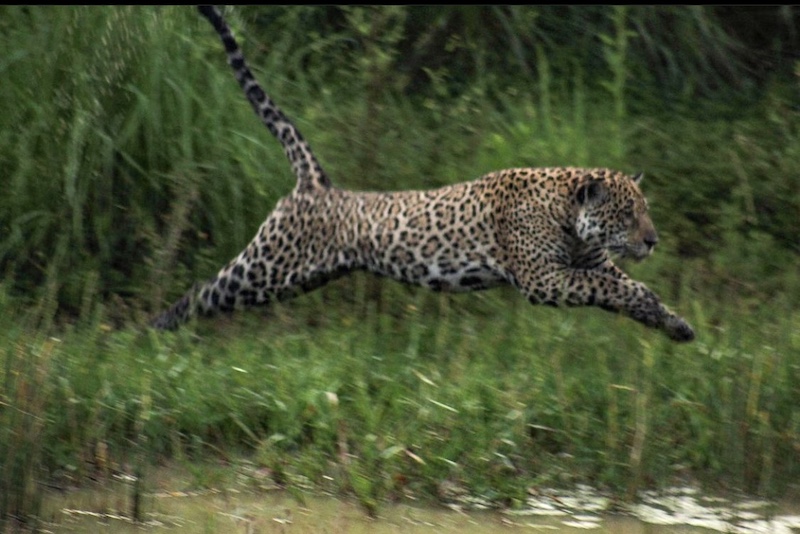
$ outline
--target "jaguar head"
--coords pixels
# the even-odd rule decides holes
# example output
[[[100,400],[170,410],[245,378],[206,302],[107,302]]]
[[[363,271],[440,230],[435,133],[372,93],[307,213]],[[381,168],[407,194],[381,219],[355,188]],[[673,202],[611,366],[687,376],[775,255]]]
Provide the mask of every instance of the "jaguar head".
[[[575,193],[575,200],[578,207],[575,227],[578,237],[589,245],[601,247],[616,255],[641,260],[650,254],[658,241],[658,236],[648,212],[648,205],[639,187],[643,174],[640,173],[632,177],[620,174],[587,175],[579,183]]]

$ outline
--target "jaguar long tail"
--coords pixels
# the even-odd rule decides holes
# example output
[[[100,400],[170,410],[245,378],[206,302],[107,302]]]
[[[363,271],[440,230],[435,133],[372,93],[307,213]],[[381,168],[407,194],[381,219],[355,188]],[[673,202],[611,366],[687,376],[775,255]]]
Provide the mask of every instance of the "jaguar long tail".
[[[311,191],[317,188],[331,188],[331,183],[312,151],[309,145],[295,126],[265,92],[254,77],[245,60],[243,54],[230,29],[216,6],[198,6],[199,11],[208,19],[218,33],[227,54],[229,64],[232,68],[238,82],[255,112],[269,130],[280,142],[296,176],[298,189]]]

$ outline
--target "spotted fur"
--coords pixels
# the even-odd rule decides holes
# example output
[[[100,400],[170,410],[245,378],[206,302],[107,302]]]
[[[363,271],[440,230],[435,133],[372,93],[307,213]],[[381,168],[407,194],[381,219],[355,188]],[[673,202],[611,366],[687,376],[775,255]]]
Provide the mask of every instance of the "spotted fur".
[[[664,306],[658,297],[643,284],[628,277],[611,260],[610,253],[639,260],[649,256],[658,240],[640,185],[641,175],[632,177],[610,169],[556,168],[518,168],[493,172],[478,179],[429,191],[355,192],[334,188],[299,132],[255,81],[228,26],[214,7],[200,7],[221,37],[234,73],[257,115],[280,141],[298,179],[295,189],[277,203],[248,246],[206,283],[193,287],[175,304],[152,321],[153,327],[173,329],[196,314],[209,315],[283,300],[318,287],[346,273],[359,269],[440,291],[471,291],[511,283],[533,304],[592,306],[623,313],[650,327],[662,329],[674,341],[690,341],[695,335],[689,324]]]

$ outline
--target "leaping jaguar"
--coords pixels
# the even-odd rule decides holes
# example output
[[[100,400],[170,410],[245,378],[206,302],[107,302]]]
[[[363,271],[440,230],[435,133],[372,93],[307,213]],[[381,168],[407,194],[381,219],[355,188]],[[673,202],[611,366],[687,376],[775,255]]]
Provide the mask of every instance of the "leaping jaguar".
[[[541,168],[516,168],[492,172],[478,179],[427,191],[355,192],[334,187],[307,142],[254,78],[228,25],[217,8],[203,5],[199,9],[219,33],[233,71],[252,108],[282,145],[298,182],[291,193],[279,201],[246,248],[208,281],[194,286],[150,324],[159,329],[173,329],[197,314],[210,315],[291,298],[356,269],[443,291],[470,291],[511,283],[533,304],[592,306],[625,314],[649,327],[661,329],[674,341],[691,341],[695,334],[687,322],[667,308],[653,291],[629,277],[611,261],[610,253],[639,260],[649,256],[658,241],[640,185],[642,175],[631,176],[610,169],[565,167]]]

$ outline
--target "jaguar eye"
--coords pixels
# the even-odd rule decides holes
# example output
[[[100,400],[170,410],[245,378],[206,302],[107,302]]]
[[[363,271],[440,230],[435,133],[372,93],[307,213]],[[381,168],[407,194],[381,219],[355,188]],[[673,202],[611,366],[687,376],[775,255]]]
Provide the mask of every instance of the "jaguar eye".
[[[623,210],[623,212],[624,216],[628,217],[632,217],[634,213],[634,204],[632,200],[628,200],[625,204]]]

